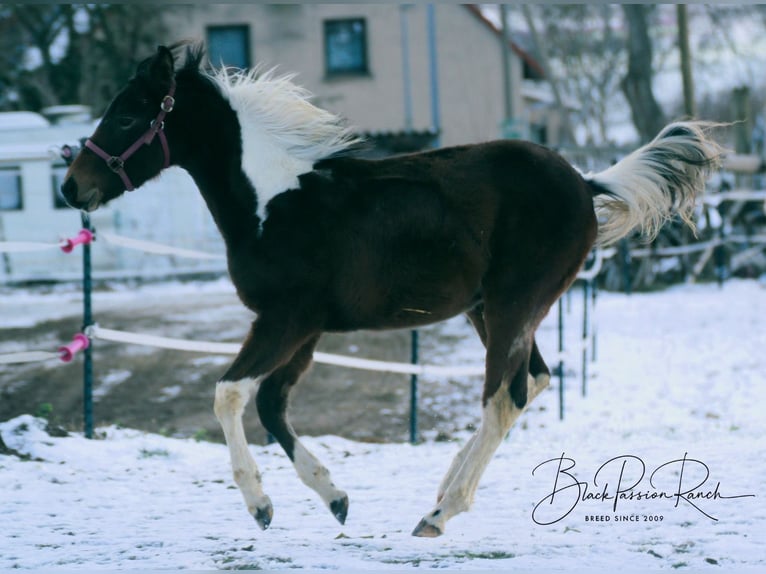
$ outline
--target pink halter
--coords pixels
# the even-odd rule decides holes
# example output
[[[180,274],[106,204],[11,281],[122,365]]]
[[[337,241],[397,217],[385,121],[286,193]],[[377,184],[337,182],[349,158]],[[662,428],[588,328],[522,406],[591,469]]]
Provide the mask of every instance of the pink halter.
[[[174,81],[170,87],[168,94],[163,97],[160,106],[160,111],[156,118],[151,121],[149,129],[125,151],[120,156],[112,156],[101,148],[90,139],[86,140],[85,146],[106,162],[107,166],[121,178],[128,192],[135,189],[124,168],[125,161],[130,157],[143,145],[150,145],[157,135],[161,144],[164,156],[163,169],[170,166],[170,154],[166,136],[164,132],[164,120],[166,115],[172,111],[175,103],[174,94],[176,85]]]

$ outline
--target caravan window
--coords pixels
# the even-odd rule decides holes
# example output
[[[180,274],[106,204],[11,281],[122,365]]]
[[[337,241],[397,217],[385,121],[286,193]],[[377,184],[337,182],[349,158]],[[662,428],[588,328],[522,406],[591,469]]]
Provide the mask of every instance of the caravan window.
[[[11,211],[23,209],[20,167],[0,167],[0,211]]]

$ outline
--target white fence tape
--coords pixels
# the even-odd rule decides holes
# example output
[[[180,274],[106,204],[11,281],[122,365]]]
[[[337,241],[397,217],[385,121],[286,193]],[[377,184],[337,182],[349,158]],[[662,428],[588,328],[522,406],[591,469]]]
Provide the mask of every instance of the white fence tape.
[[[215,254],[168,246],[154,242],[126,237],[106,232],[98,232],[97,238],[113,245],[125,248],[133,249],[155,254],[169,255],[206,260],[225,260],[225,256],[221,254]]]
[[[0,242],[0,252],[9,253],[30,252],[56,249],[60,249],[66,244],[66,240],[56,243],[30,242]]]
[[[738,190],[733,190],[725,192],[706,194],[702,199],[704,203],[714,206],[717,206],[726,201],[761,201],[766,200],[766,191]]]
[[[315,351],[313,358],[316,363],[372,371],[396,373],[400,374],[438,377],[461,376],[483,376],[485,372],[484,364],[468,365],[444,366],[383,361],[344,356]],[[84,332],[91,338],[107,341],[141,345],[175,350],[228,355],[236,355],[241,349],[241,344],[184,340],[180,339],[115,330],[92,325]],[[552,363],[557,363],[562,360],[574,360],[576,353],[590,348],[591,342],[589,337],[584,339],[572,349],[564,353],[559,353],[547,359]]]
[[[6,364],[21,363],[45,361],[53,359],[61,359],[61,353],[38,351],[26,351],[0,355],[0,364]]]
[[[597,249],[595,252],[595,260],[589,269],[584,269],[578,273],[577,278],[588,281],[593,279],[597,276],[601,269],[604,261],[605,260],[611,257],[616,253],[616,249],[612,248],[606,249]]]
[[[320,352],[314,352],[314,362],[330,365],[340,366],[364,370],[390,372],[394,373],[439,376],[467,376],[484,374],[484,365],[450,366],[440,366],[392,362],[357,358],[337,355]],[[177,350],[232,355],[237,354],[241,348],[241,344],[211,342],[191,341],[151,335],[140,334],[104,328],[94,324],[85,331],[87,335],[95,339],[134,344]]]

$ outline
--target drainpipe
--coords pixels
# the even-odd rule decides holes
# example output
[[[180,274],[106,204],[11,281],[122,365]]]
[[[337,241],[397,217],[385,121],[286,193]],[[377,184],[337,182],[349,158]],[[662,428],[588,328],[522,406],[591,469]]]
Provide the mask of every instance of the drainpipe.
[[[412,5],[401,4],[400,9],[401,44],[402,56],[403,87],[404,109],[404,124],[406,132],[413,130],[413,116],[411,86],[410,60],[408,19],[407,13]]]
[[[440,111],[438,80],[438,68],[436,40],[435,6],[432,4],[427,4],[427,33],[428,39],[431,104],[431,128],[436,134],[434,141],[434,147],[437,148],[441,146],[441,134]]]

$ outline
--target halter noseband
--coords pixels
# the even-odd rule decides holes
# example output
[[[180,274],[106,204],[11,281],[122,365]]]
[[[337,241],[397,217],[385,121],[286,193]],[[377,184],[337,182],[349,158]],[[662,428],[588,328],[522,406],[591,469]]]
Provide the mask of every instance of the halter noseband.
[[[89,137],[84,145],[105,161],[110,170],[117,174],[125,185],[127,192],[135,189],[124,168],[125,161],[129,158],[143,145],[150,145],[157,135],[161,144],[164,156],[163,170],[170,166],[170,156],[168,144],[164,131],[164,117],[173,110],[175,103],[174,94],[176,86],[173,81],[167,94],[163,98],[160,105],[160,111],[155,119],[151,121],[149,129],[125,151],[120,156],[113,156],[109,154],[96,144]]]

